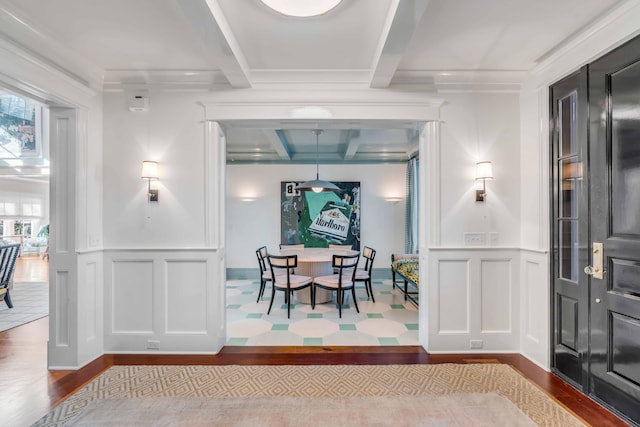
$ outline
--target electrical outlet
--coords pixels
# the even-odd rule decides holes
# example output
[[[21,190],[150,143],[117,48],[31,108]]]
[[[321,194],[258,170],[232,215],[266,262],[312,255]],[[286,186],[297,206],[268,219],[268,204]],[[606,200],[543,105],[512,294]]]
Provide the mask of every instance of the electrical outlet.
[[[486,244],[486,238],[485,233],[479,232],[464,232],[464,242],[466,246],[481,246]]]
[[[160,341],[158,340],[148,340],[147,343],[147,349],[154,350],[159,350],[160,348]]]
[[[470,340],[470,348],[473,349],[482,349],[483,347],[483,340]]]

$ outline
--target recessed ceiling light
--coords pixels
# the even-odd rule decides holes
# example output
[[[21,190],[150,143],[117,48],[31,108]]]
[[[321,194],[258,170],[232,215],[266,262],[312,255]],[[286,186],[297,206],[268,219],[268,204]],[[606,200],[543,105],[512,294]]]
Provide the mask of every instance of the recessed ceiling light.
[[[336,7],[343,0],[261,0],[265,5],[279,13],[287,16],[300,17],[311,17],[324,14]]]

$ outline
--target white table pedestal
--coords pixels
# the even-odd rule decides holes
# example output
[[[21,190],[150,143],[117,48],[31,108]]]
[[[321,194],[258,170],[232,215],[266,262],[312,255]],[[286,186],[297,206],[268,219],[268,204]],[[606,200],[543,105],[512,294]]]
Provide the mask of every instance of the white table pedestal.
[[[320,262],[316,261],[310,262],[303,262],[299,261],[296,273],[305,276],[317,277],[329,275],[333,274],[332,262]],[[322,288],[316,288],[316,304],[320,304],[328,302],[332,300],[333,292]],[[306,304],[311,304],[311,289],[310,287],[294,293],[298,302]]]

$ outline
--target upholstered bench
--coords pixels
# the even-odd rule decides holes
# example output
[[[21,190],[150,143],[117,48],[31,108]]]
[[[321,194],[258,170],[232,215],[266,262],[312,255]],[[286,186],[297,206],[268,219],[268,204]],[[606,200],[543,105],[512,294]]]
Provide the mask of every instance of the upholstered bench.
[[[391,254],[391,264],[393,287],[398,287],[398,289],[404,293],[405,301],[409,298],[414,304],[418,305],[418,301],[415,297],[418,295],[419,281],[419,255],[415,254]],[[400,276],[401,280],[396,280],[396,276]],[[411,284],[413,288],[409,289],[409,284]],[[399,285],[403,282],[403,286]]]

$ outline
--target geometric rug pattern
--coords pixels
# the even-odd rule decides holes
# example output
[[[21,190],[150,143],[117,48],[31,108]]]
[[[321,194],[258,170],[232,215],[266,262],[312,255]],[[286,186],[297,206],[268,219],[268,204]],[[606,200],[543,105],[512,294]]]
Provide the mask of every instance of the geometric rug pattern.
[[[236,346],[380,346],[419,345],[418,336],[418,309],[413,303],[406,301],[398,289],[394,289],[390,280],[375,280],[371,283],[376,303],[368,298],[362,285],[356,286],[356,296],[360,313],[356,312],[350,292],[346,295],[340,319],[334,296],[330,302],[318,304],[312,310],[311,305],[298,302],[295,296],[292,300],[291,317],[287,319],[287,306],[284,302],[284,292],[277,292],[271,313],[267,314],[271,293],[271,286],[269,282],[260,301],[256,302],[259,286],[259,280],[228,280],[226,288],[227,310],[227,345]]]
[[[0,301],[0,331],[4,331],[24,324],[43,317],[49,315],[49,286],[48,282],[15,282],[10,292],[11,299],[14,307],[9,309],[5,301]]]
[[[240,366],[236,365],[210,366],[113,366],[37,422],[34,426],[55,426],[62,425],[83,411],[90,403],[100,399],[137,399],[174,397],[179,398],[228,398],[251,397],[331,397],[335,398],[365,396],[438,396],[461,393],[494,393],[509,400],[537,425],[554,426],[585,426],[582,422],[511,367],[503,364],[482,363],[478,364],[386,365],[332,365]]]

